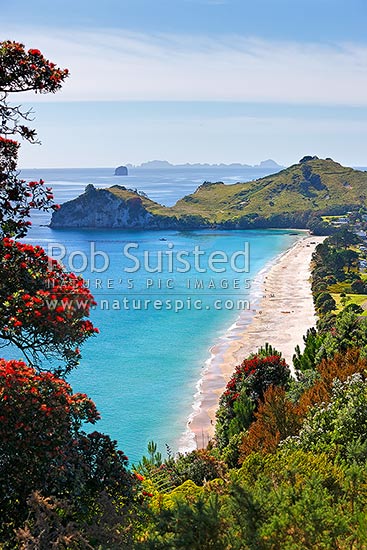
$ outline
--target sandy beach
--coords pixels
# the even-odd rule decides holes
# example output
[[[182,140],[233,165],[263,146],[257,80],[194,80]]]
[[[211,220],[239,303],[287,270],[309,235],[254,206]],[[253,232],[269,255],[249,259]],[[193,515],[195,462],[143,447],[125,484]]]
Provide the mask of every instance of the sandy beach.
[[[309,328],[315,325],[316,320],[310,285],[310,261],[315,248],[325,237],[306,236],[278,258],[270,268],[264,272],[259,282],[261,294],[257,304],[249,311],[243,312],[238,321],[218,345],[212,348],[211,354],[199,388],[200,407],[192,416],[187,428],[195,435],[197,448],[203,448],[214,435],[215,414],[220,396],[236,365],[267,342],[280,351],[291,368],[293,367],[292,359],[296,344],[303,348],[303,336]]]

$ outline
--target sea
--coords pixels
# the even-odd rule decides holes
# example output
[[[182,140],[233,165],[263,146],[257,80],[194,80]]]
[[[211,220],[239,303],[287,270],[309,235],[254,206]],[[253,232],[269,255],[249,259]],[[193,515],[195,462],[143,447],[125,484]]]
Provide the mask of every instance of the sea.
[[[293,230],[220,231],[216,230],[188,231],[147,231],[56,229],[49,228],[50,214],[36,212],[32,217],[32,227],[24,240],[33,244],[39,244],[55,257],[61,260],[67,269],[82,274],[99,304],[91,313],[91,319],[101,332],[83,345],[81,365],[67,377],[74,390],[86,393],[94,400],[102,418],[93,429],[109,434],[129,457],[130,464],[137,463],[146,452],[148,442],[154,440],[164,456],[168,445],[172,452],[191,450],[193,442],[188,429],[188,420],[200,404],[200,382],[213,348],[235,325],[240,316],[253,310],[259,297],[258,275],[299,239],[301,233]],[[56,202],[61,203],[77,197],[89,183],[101,188],[117,184],[146,193],[150,198],[167,206],[193,191],[205,181],[222,181],[227,184],[259,178],[269,174],[269,170],[256,168],[205,168],[157,169],[131,169],[128,176],[114,176],[114,168],[23,169],[20,176],[29,181],[43,178],[53,189]]]

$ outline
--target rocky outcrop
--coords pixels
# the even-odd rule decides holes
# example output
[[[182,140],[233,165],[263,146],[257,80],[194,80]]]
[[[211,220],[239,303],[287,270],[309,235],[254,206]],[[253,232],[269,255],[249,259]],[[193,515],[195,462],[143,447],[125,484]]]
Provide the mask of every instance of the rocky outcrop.
[[[128,174],[128,168],[125,166],[120,166],[116,168],[115,171],[114,175],[117,176],[127,176]]]
[[[73,200],[63,204],[61,208],[53,213],[51,223],[51,227],[55,228],[70,227],[98,228],[137,228],[148,227],[153,216],[143,207],[141,199],[138,196],[135,198],[124,200],[105,189],[97,189],[92,185],[88,185],[84,193],[77,198]]]
[[[190,229],[207,226],[206,222],[197,216],[189,216],[179,221],[175,215],[164,215],[149,211],[148,206],[157,206],[154,202],[122,186],[114,186],[109,189],[97,189],[91,183],[86,188],[84,193],[75,199],[64,203],[61,208],[53,213],[50,225],[53,229],[62,228],[98,228],[151,230],[164,229]]]
[[[315,160],[319,160],[319,157],[315,156],[307,155],[308,156],[304,156],[301,160],[300,158],[299,164],[301,164]],[[329,158],[328,158],[324,160],[333,160]]]

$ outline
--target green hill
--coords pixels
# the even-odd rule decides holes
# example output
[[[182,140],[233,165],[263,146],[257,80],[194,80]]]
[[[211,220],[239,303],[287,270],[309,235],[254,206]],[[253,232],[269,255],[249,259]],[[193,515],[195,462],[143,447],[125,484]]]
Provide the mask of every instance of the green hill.
[[[345,167],[330,159],[323,160],[312,157],[312,160],[303,160],[299,163],[273,175],[250,182],[231,185],[225,185],[221,183],[201,185],[194,194],[184,197],[172,209],[177,213],[199,214],[217,223],[238,220],[245,216],[256,214],[267,219],[273,215],[311,211],[327,211],[342,208],[351,205],[366,204],[367,194],[367,172],[358,171],[351,168]]]
[[[212,226],[232,228],[279,227],[315,228],[320,225],[321,215],[342,214],[352,208],[367,204],[367,173],[343,166],[331,159],[320,159],[316,157],[304,157],[299,163],[270,176],[245,183],[226,185],[220,182],[215,183],[205,182],[192,194],[180,199],[173,207],[165,207],[151,200],[143,194],[139,194],[120,186],[113,186],[106,190],[97,190],[93,188],[93,192],[85,193],[73,201],[64,204],[59,211],[54,213],[51,223],[52,227],[68,227],[77,225],[79,227],[163,228],[198,228]]]

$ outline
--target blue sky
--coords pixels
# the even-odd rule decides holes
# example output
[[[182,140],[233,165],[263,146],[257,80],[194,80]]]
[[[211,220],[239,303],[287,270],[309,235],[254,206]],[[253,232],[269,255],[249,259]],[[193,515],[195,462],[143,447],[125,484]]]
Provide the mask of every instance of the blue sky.
[[[111,166],[130,162],[135,164],[156,158],[179,162],[236,162],[255,163],[269,157],[288,165],[306,154],[330,156],[348,165],[367,165],[367,5],[359,0],[182,0],[108,0],[104,2],[84,1],[14,0],[2,6],[0,18],[3,37],[22,41],[29,47],[41,48],[48,57],[71,70],[71,77],[62,92],[53,96],[24,96],[23,102],[34,107],[42,147],[23,146],[21,160],[23,167]]]

